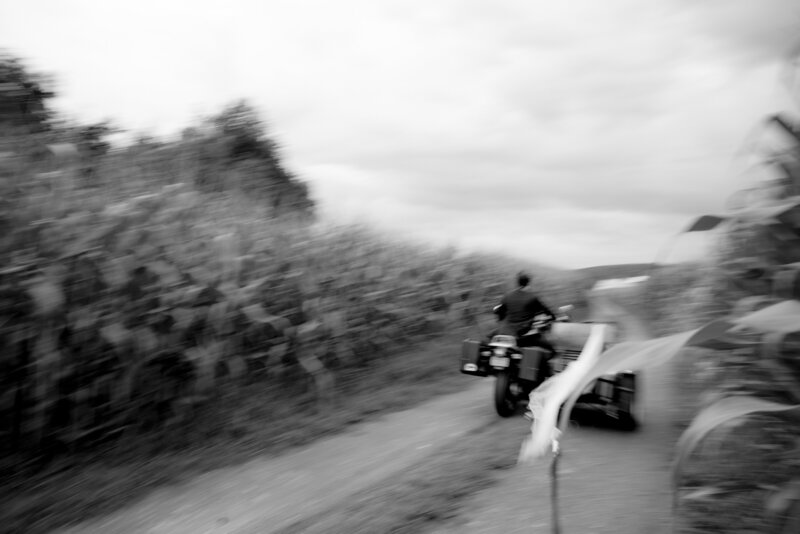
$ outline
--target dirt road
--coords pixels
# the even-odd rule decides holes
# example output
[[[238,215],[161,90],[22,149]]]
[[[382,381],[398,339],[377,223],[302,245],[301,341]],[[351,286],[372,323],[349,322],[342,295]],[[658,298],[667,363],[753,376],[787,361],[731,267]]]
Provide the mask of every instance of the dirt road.
[[[571,429],[562,440],[562,456],[559,463],[560,514],[563,533],[586,534],[667,534],[670,530],[670,515],[669,470],[675,431],[671,424],[673,414],[670,399],[672,370],[665,368],[654,368],[643,379],[645,423],[638,432],[626,433],[601,426],[601,419],[590,412],[584,412],[579,415],[585,426]],[[549,459],[533,466],[519,466],[508,473],[501,483],[464,502],[465,511],[459,518],[436,530],[436,534],[549,533],[551,525],[549,463]]]
[[[71,533],[275,533],[303,519],[333,508],[358,492],[380,490],[382,481],[423,461],[427,455],[465,437],[467,433],[497,419],[490,404],[492,380],[465,379],[465,391],[430,401],[415,408],[386,416],[342,434],[275,458],[255,461],[236,468],[211,472],[184,485],[159,490],[145,500],[115,514],[65,531]],[[565,533],[665,533],[669,515],[668,475],[670,420],[668,374],[657,369],[644,379],[646,423],[639,432],[629,433],[593,425],[600,421],[589,412],[579,415],[583,426],[574,429],[563,439],[564,453],[561,463],[561,507]],[[549,532],[550,510],[547,462],[531,467],[517,467],[506,472],[498,485],[467,499],[459,517],[439,527],[438,533],[482,533]],[[503,424],[525,426],[525,422],[520,416]]]
[[[319,441],[309,446],[272,459],[254,461],[238,467],[209,473],[185,485],[160,489],[143,501],[112,515],[62,532],[77,533],[138,533],[190,534],[209,533],[274,532],[302,518],[330,508],[351,495],[374,485],[389,476],[417,463],[433,450],[496,418],[490,403],[491,381],[465,380],[466,389],[460,393],[439,398],[411,409],[386,416],[376,421],[357,426],[347,433]]]

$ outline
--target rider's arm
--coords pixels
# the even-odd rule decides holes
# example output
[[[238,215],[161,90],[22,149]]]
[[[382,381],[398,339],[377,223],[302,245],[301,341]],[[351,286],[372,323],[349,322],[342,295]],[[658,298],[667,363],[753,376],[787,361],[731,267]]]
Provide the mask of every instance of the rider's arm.
[[[534,297],[529,304],[529,310],[535,315],[544,314],[548,316],[550,321],[555,321],[556,317],[548,307],[538,298]]]
[[[549,316],[551,321],[555,321],[557,317],[556,316],[545,304],[540,301],[540,303],[543,309]]]
[[[503,321],[505,319],[508,309],[504,299],[495,309],[495,313],[499,321]]]

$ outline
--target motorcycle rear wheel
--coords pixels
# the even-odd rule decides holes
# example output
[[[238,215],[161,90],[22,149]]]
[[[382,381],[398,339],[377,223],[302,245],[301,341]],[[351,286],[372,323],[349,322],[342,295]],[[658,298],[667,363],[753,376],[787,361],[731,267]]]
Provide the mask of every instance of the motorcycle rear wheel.
[[[517,404],[517,400],[511,390],[512,379],[508,370],[499,371],[496,378],[494,396],[495,407],[498,414],[502,417],[510,417],[516,412]]]

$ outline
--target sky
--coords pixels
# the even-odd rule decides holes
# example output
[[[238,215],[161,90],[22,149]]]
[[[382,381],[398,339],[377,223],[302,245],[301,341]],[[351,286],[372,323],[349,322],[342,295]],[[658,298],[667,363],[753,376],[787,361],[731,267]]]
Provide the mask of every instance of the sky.
[[[86,121],[108,119],[131,132],[169,136],[236,99],[246,98],[258,108],[281,149],[286,166],[309,184],[325,220],[363,222],[385,231],[466,250],[497,251],[567,268],[679,258],[699,251],[706,241],[683,238],[671,249],[672,238],[700,214],[722,212],[732,193],[771,176],[757,164],[763,117],[777,111],[800,113],[785,84],[789,52],[800,34],[800,4],[793,0],[624,0],[544,2],[532,0],[141,0],[136,2],[92,0],[0,0],[0,47],[24,58],[32,68],[53,74],[58,82],[57,109]]]

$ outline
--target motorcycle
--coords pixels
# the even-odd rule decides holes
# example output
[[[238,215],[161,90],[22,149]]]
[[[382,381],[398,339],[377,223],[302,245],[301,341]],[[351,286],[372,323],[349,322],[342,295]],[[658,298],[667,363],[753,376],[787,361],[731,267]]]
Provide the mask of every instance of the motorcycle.
[[[589,336],[592,324],[572,321],[569,315],[572,306],[560,307],[555,321],[534,320],[529,331],[519,337],[500,334],[494,335],[487,341],[467,339],[462,344],[460,371],[464,374],[481,377],[495,376],[493,398],[496,412],[502,417],[511,417],[522,402],[527,402],[530,392],[551,376],[562,371],[578,358]],[[607,415],[617,420],[623,428],[632,429],[638,426],[634,414],[634,402],[636,391],[636,373],[629,369],[618,373],[598,378],[583,391],[578,403],[599,406]],[[554,347],[554,351],[534,343],[546,333]]]
[[[509,417],[515,413],[520,402],[527,399],[531,391],[540,384],[549,376],[548,361],[553,355],[551,351],[536,344],[550,327],[552,320],[536,318],[529,327],[528,331],[519,337],[505,334],[493,334],[488,342],[475,340],[465,340],[462,345],[461,372],[475,376],[495,376],[494,403],[497,413],[502,417]],[[499,305],[492,310],[497,316],[499,312]]]

